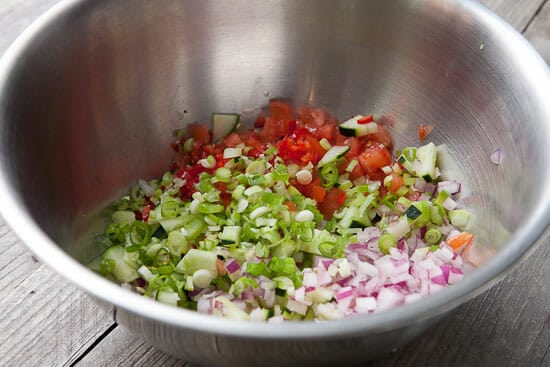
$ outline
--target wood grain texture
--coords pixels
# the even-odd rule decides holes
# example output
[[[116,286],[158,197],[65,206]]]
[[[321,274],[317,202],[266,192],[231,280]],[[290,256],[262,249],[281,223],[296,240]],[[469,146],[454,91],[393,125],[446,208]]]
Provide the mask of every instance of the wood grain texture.
[[[0,324],[2,328],[0,335],[0,366],[61,366],[94,342],[99,335],[112,324],[112,318],[101,309],[90,299],[44,266],[41,266],[13,288],[8,290],[7,296],[0,300]]]
[[[521,1],[513,0],[482,0],[478,1],[497,14],[509,23],[517,30],[521,32],[523,31],[537,11],[544,0],[519,0]]]
[[[120,326],[119,326],[111,333],[77,364],[78,367],[115,366],[151,366],[174,367],[191,367],[187,362],[180,360],[161,352],[153,347],[146,344],[141,340],[128,332]]]
[[[180,361],[146,344],[120,327],[112,328],[112,318],[81,292],[34,260],[0,219],[0,285],[5,291],[0,303],[0,366],[174,366],[189,366],[184,361]],[[495,287],[457,309],[453,315],[404,348],[368,364],[372,367],[393,366],[550,366],[550,236],[547,232],[536,251]],[[544,0],[487,0],[481,1],[520,31],[527,28],[525,34],[546,60],[550,61],[550,4]],[[0,55],[23,29],[58,0],[0,0]]]
[[[550,1],[546,0],[545,4],[529,26],[524,35],[541,55],[547,63],[550,63]]]

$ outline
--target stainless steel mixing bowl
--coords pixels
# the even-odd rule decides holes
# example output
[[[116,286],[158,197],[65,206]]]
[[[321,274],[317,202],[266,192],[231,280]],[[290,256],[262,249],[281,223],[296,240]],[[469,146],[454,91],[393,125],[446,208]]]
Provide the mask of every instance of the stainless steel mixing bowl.
[[[115,311],[116,321],[166,352],[206,365],[318,366],[356,363],[406,342],[455,307],[485,290],[526,254],[550,221],[550,75],[545,63],[518,33],[479,5],[469,1],[432,0],[422,1],[283,1],[74,0],[63,1],[32,25],[3,56],[0,66],[0,211],[28,247],[45,263]],[[464,203],[476,213],[478,229],[478,253],[490,259],[459,284],[419,302],[382,313],[337,322],[272,325],[224,320],[162,305],[129,292],[89,271],[84,265],[101,251],[93,237],[101,231],[101,209],[138,178],[157,177],[169,166],[171,131],[194,121],[208,121],[211,111],[238,111],[250,119],[261,104],[279,95],[297,102],[325,107],[340,118],[357,113],[371,113],[392,124],[397,146],[419,143],[415,139],[418,123],[434,124],[431,140],[447,144],[465,183]],[[497,166],[488,158],[497,147],[504,151],[504,161]]]

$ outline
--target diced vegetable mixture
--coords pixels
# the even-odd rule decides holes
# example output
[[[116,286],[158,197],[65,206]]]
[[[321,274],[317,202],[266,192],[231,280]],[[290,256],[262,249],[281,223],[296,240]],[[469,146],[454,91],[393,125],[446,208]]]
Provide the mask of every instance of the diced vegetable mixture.
[[[101,257],[100,272],[137,292],[160,302],[227,318],[281,322],[285,320],[329,320],[376,312],[415,301],[458,281],[463,277],[461,252],[473,243],[473,235],[465,231],[471,214],[458,206],[457,199],[461,186],[456,181],[442,181],[436,164],[438,148],[432,143],[417,147],[406,147],[392,155],[392,141],[388,130],[370,116],[356,115],[341,124],[321,109],[300,108],[296,111],[286,101],[272,100],[268,112],[259,115],[252,131],[239,132],[239,116],[235,114],[213,114],[212,131],[205,125],[196,124],[179,133],[173,146],[176,155],[171,167],[161,178],[149,182],[142,180],[118,201],[103,240],[108,247]]]

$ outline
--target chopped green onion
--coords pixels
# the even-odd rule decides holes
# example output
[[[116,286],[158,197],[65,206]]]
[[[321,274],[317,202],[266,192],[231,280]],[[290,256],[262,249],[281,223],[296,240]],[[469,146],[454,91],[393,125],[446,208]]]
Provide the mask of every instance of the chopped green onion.
[[[286,165],[282,164],[277,164],[272,172],[273,178],[276,181],[280,181],[286,183],[288,183],[290,176]]]
[[[236,158],[241,156],[242,154],[242,148],[225,148],[223,154],[223,158],[226,159]]]
[[[331,164],[328,164],[323,166],[320,173],[323,180],[323,186],[329,188],[333,186],[338,180],[339,176],[339,172],[337,167],[336,166]]]
[[[163,218],[171,218],[176,217],[178,213],[179,205],[176,199],[170,197],[166,197],[161,200],[161,214]]]
[[[215,173],[215,176],[219,181],[224,182],[229,182],[231,179],[232,173],[230,169],[225,167],[221,167],[217,169]]]
[[[402,156],[404,156],[407,161],[412,162],[416,159],[417,148],[413,147],[407,147],[402,150]]]
[[[202,203],[203,204],[199,204],[199,212],[204,214],[219,213],[223,212],[225,208],[224,207],[224,206],[220,204],[216,204]]]
[[[323,242],[318,246],[319,250],[323,256],[330,258],[334,257],[335,256],[337,252],[337,248],[335,243],[331,242]]]
[[[256,161],[251,162],[247,167],[245,171],[246,174],[254,174],[263,175],[265,172],[266,168],[264,162],[260,160],[256,160]]]
[[[193,151],[194,146],[195,142],[194,138],[190,138],[186,140],[184,144],[184,151],[188,153]]]
[[[355,168],[358,164],[359,163],[356,159],[352,159],[346,168],[346,172],[350,172],[351,173]]]
[[[470,218],[470,213],[462,209],[457,209],[455,210],[451,210],[449,213],[449,218],[451,222],[454,226],[461,228],[459,229],[464,229],[468,223]]]
[[[397,243],[396,239],[392,234],[388,233],[383,233],[380,237],[378,243],[378,245],[380,249],[380,251],[386,254],[389,254],[389,249],[395,247]]]
[[[264,175],[260,174],[250,174],[248,177],[248,181],[249,185],[260,185],[264,184],[265,180],[265,179]]]
[[[322,148],[328,151],[332,146],[329,141],[325,138],[322,138],[319,142]]]
[[[427,230],[424,236],[424,238],[425,242],[429,245],[433,245],[439,243],[440,240],[442,236],[442,234],[440,230],[436,228],[432,228],[428,230]]]
[[[145,223],[140,221],[135,221],[130,225],[129,236],[131,243],[136,246],[141,246],[139,247],[146,245],[150,241],[151,237],[151,230],[149,226]]]

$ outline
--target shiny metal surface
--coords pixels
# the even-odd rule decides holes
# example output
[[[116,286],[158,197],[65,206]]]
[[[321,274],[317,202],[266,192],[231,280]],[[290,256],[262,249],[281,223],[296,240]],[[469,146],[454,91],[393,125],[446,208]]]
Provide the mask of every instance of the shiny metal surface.
[[[408,341],[447,312],[490,286],[526,253],[550,220],[550,162],[546,150],[550,142],[550,78],[547,66],[520,35],[478,5],[468,1],[235,1],[119,0],[71,1],[56,6],[25,32],[2,58],[0,68],[0,212],[37,257],[98,299],[116,307],[116,321],[166,351],[203,365],[329,365],[359,362]],[[280,96],[324,107],[340,118],[359,112],[371,112],[392,124],[397,146],[415,144],[418,122],[434,124],[431,140],[448,145],[467,189],[463,201],[477,213],[479,252],[491,259],[457,285],[415,304],[378,314],[339,322],[270,325],[222,320],[158,304],[125,291],[81,266],[102,251],[92,241],[101,228],[101,209],[139,177],[151,178],[164,172],[170,159],[171,131],[193,121],[207,121],[212,111],[238,111],[251,118],[269,98]],[[497,166],[488,158],[497,147],[504,150],[504,162]]]

